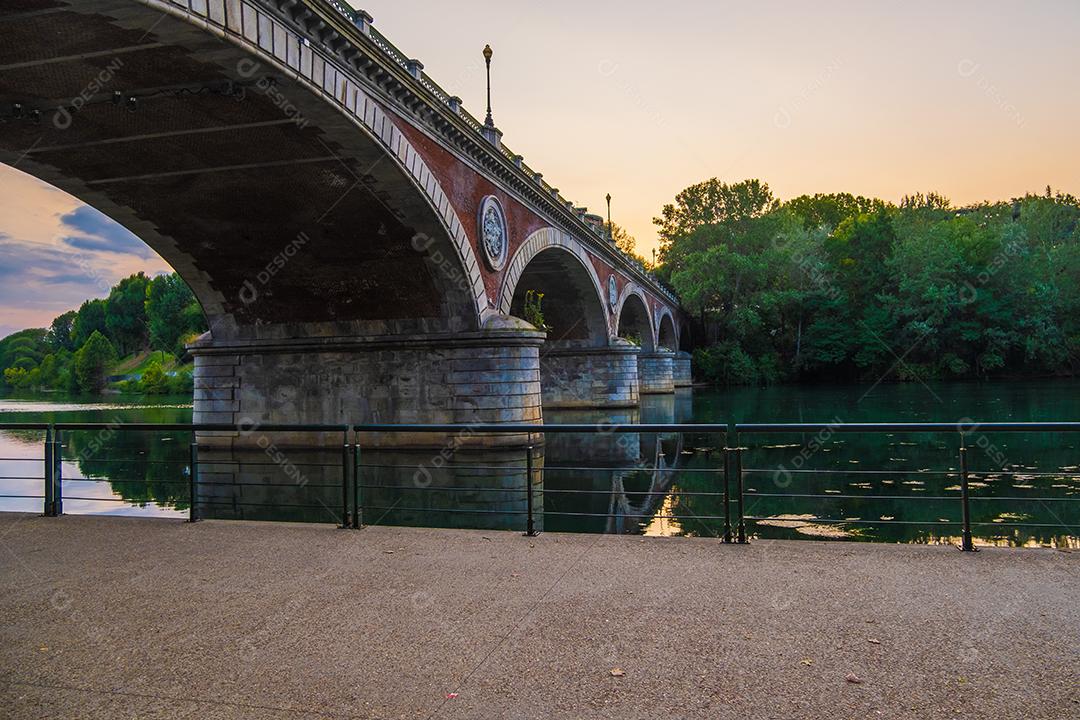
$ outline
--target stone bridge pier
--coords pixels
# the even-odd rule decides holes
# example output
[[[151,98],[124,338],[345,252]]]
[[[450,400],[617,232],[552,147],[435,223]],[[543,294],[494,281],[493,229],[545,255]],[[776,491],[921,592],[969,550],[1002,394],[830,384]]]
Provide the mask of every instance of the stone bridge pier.
[[[22,0],[0,10],[6,38],[0,107],[19,109],[0,123],[0,159],[96,208],[137,235],[177,271],[198,298],[211,330],[189,346],[195,361],[195,421],[220,423],[541,423],[544,408],[634,408],[646,393],[671,393],[686,373],[676,359],[682,316],[677,298],[611,241],[603,220],[566,199],[508,147],[492,121],[481,123],[425,72],[422,62],[400,51],[374,27],[371,15],[328,0]],[[410,435],[395,438],[417,444],[485,441]]]
[[[471,332],[366,338],[312,338],[284,341],[218,341],[206,336],[189,348],[195,357],[195,422],[250,425],[343,423],[444,424],[536,423],[542,420],[539,354],[545,335],[518,319],[493,317],[484,330]],[[438,445],[447,442],[446,436],[413,434],[396,440],[415,445]],[[493,437],[480,444],[500,444],[501,438]],[[472,444],[467,436],[460,444]]]
[[[688,387],[692,385],[692,372],[691,355],[688,351],[680,350],[675,353],[673,360],[673,383],[676,388],[683,387]]]

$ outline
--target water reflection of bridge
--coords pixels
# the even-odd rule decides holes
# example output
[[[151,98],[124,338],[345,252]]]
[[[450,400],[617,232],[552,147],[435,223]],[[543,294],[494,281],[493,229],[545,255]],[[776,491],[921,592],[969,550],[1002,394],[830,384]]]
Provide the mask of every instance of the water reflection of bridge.
[[[358,504],[365,524],[393,524],[501,529],[524,529],[527,513],[528,449],[521,447],[483,449],[453,437],[440,446],[423,450],[361,447],[356,460],[357,482],[343,491],[343,458],[340,449],[279,447],[269,437],[253,449],[200,448],[197,514],[205,518],[263,519],[340,522],[344,509]],[[538,433],[531,451],[534,516],[537,526],[551,530],[621,533],[638,531],[661,506],[682,456],[683,438],[680,433],[614,432],[590,433]],[[551,423],[666,424],[688,421],[690,414],[689,390],[670,395],[649,396],[641,407],[600,414],[587,411],[552,412]]]

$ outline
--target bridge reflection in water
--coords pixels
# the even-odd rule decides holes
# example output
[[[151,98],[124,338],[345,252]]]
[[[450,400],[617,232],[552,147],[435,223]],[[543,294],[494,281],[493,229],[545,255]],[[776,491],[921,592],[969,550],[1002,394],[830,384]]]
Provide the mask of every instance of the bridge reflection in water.
[[[360,523],[495,529],[525,529],[528,513],[526,479],[532,470],[534,528],[538,530],[620,533],[639,533],[651,526],[662,532],[670,517],[657,517],[682,459],[684,436],[680,433],[621,432],[536,434],[530,451],[525,447],[476,448],[472,435],[446,439],[442,446],[426,449],[360,448],[355,458],[344,459],[341,450],[276,446],[270,437],[256,443],[257,447],[242,449],[200,446],[196,513],[199,518],[300,521],[341,523],[359,506]],[[641,407],[611,412],[549,411],[545,421],[554,424],[600,423],[604,424],[673,423],[689,421],[690,390],[681,390],[674,394],[645,396]],[[343,493],[342,477],[347,463],[356,463],[357,482]]]

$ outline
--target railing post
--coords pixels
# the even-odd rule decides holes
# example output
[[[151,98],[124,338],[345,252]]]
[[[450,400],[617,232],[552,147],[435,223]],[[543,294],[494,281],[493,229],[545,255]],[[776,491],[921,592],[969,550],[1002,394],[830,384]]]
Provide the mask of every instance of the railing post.
[[[347,433],[343,433],[342,460],[342,478],[341,485],[342,489],[341,528],[345,529],[350,527],[349,489],[350,481],[350,473],[351,453],[349,439]]]
[[[733,431],[729,424],[729,430],[724,434],[723,459],[723,492],[724,526],[723,542],[727,543],[731,543],[733,539],[732,534],[730,511],[730,488],[732,435]]]
[[[53,450],[53,427],[50,425],[46,430],[44,446],[44,489],[43,512],[44,516],[49,517],[54,516],[53,498],[54,492],[54,482],[53,477],[54,469]]]
[[[196,522],[198,519],[196,506],[197,502],[198,466],[198,447],[197,442],[193,437],[193,441],[190,443],[189,450],[189,522]]]
[[[962,540],[960,550],[967,552],[975,551],[972,537],[969,498],[969,480],[968,473],[966,439],[961,432],[959,453],[961,489],[962,517]]]
[[[735,473],[737,485],[738,499],[738,510],[739,514],[737,530],[737,542],[741,544],[747,543],[745,524],[744,483],[742,460],[742,449],[739,437],[737,431],[735,434]]]
[[[352,472],[353,505],[352,508],[352,528],[357,529],[362,528],[361,491],[360,492],[361,475],[359,461],[360,463],[360,448],[358,440],[354,435],[353,439],[351,460]]]
[[[531,434],[529,432],[529,440],[526,449],[527,454],[526,461],[526,511],[527,515],[525,536],[534,537],[538,535],[535,528],[534,517],[533,474],[533,448]]]
[[[52,457],[53,468],[52,475],[52,483],[53,491],[51,516],[57,517],[63,514],[63,487],[62,458],[63,440],[62,429],[56,428],[54,434]]]

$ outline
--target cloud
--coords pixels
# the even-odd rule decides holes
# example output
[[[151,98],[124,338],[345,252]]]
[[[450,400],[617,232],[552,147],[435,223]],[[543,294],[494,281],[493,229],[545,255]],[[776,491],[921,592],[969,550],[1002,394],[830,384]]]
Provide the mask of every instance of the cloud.
[[[112,275],[102,275],[94,270],[87,257],[82,257],[37,244],[15,240],[5,233],[0,233],[0,337],[27,327],[46,327],[53,318],[69,309],[76,308],[86,299],[106,295]]]
[[[89,251],[133,255],[147,260],[155,255],[149,247],[125,228],[89,206],[82,206],[60,217],[64,226],[79,231],[80,234],[63,237],[61,242],[77,249]]]
[[[116,237],[99,237],[69,236],[61,239],[62,243],[76,249],[85,251],[124,254],[134,255],[145,259],[153,256],[153,252],[139,239],[124,230],[126,236],[118,233]]]
[[[17,170],[0,164],[0,185],[5,189],[0,195],[0,337],[27,327],[47,327],[54,317],[78,306],[87,299],[105,297],[112,286],[122,278],[140,271],[152,275],[169,271],[170,267],[136,236],[101,213],[80,203],[77,199]]]
[[[87,258],[37,245],[20,242],[0,233],[0,278],[4,281],[0,288],[0,307],[12,304],[26,304],[32,301],[38,291],[31,288],[39,284],[74,286],[73,290],[88,297],[87,293],[100,294],[102,284],[106,290],[111,286],[107,279],[96,278]]]

